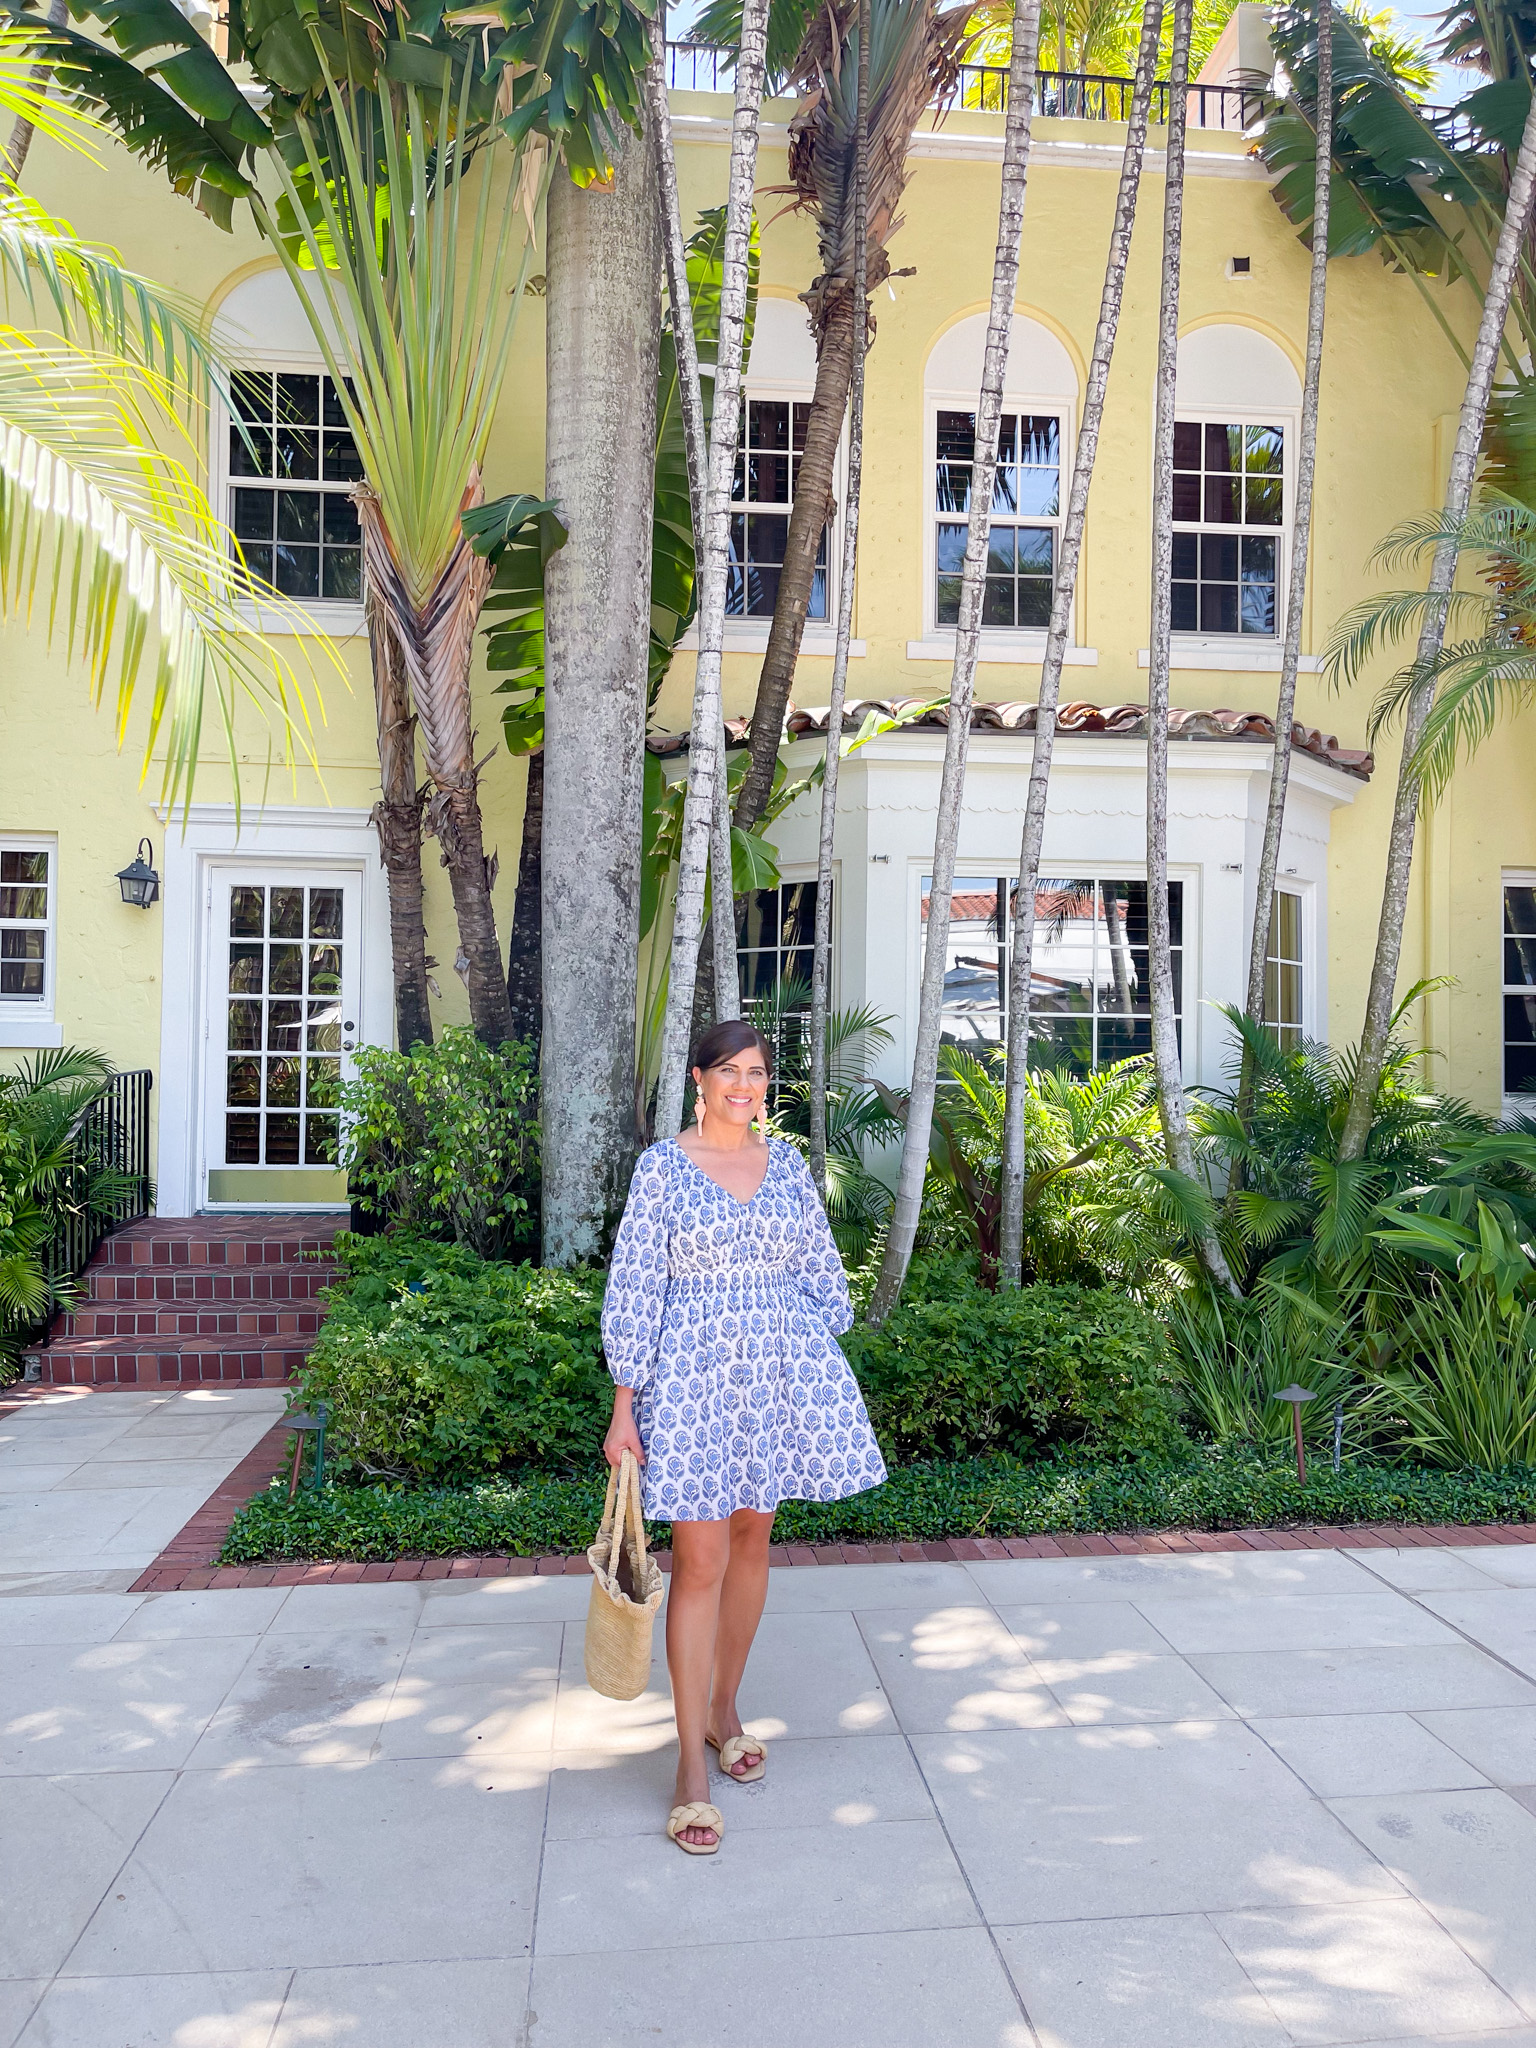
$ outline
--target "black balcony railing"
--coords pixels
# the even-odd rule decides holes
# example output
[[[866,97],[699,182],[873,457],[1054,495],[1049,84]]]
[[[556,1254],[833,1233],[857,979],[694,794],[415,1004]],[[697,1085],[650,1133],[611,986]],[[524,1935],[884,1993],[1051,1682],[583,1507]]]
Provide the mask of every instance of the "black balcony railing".
[[[1122,122],[1129,120],[1133,83],[1132,79],[1044,70],[1037,73],[1034,111],[1043,117]],[[1189,88],[1189,124],[1196,128],[1242,133],[1255,126],[1262,117],[1265,95],[1252,88],[1192,84]],[[668,83],[676,89],[717,93],[733,89],[734,48],[685,41],[668,44]],[[950,105],[967,110],[1005,112],[1007,104],[1008,68],[975,64],[962,66]],[[1153,87],[1152,120],[1166,122],[1169,87],[1164,83]]]
[[[75,1162],[68,1177],[76,1184],[60,1189],[60,1216],[42,1262],[53,1288],[64,1289],[82,1273],[101,1241],[115,1229],[148,1213],[153,1195],[149,1169],[149,1108],[153,1074],[146,1068],[115,1073],[104,1092],[89,1105],[76,1123],[71,1144]],[[86,1197],[92,1179],[104,1173],[114,1176],[119,1191],[107,1206],[94,1206]]]

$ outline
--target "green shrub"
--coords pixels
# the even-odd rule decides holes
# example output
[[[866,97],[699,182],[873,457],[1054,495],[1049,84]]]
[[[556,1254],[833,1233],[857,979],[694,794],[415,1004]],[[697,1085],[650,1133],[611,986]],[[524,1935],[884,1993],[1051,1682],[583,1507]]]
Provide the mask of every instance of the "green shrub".
[[[877,1330],[860,1323],[842,1339],[883,1447],[891,1458],[958,1457],[999,1449],[1025,1457],[1060,1445],[1107,1457],[1167,1457],[1184,1447],[1172,1372],[1162,1329],[1151,1313],[1115,1290],[1062,1285],[992,1293],[948,1266],[922,1277]]]
[[[347,1273],[300,1379],[305,1403],[328,1402],[337,1476],[454,1480],[514,1469],[592,1470],[600,1459],[612,1388],[600,1354],[601,1275],[480,1261],[461,1248],[353,1238],[340,1240]]]
[[[1391,1359],[1375,1377],[1379,1398],[1390,1410],[1406,1451],[1430,1464],[1443,1467],[1536,1464],[1536,1309],[1522,1304],[1506,1315],[1488,1291],[1480,1290],[1429,1298],[1407,1317],[1400,1345],[1403,1357]]]
[[[376,1047],[358,1048],[356,1078],[341,1089],[345,1165],[352,1195],[399,1227],[451,1238],[489,1259],[536,1238],[537,1162],[534,1059],[530,1048],[516,1041],[488,1048],[468,1027],[447,1028],[435,1046],[414,1045],[407,1054]]]

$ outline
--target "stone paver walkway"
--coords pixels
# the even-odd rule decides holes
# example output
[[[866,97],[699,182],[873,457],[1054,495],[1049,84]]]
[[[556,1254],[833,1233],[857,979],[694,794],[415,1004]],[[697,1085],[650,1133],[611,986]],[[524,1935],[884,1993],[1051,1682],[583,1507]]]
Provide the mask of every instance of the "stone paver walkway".
[[[0,2048],[1271,2048],[1330,2043],[1387,2048],[1536,2048],[1536,1547],[1507,1546],[866,1565],[776,1571],[745,1694],[749,1726],[772,1743],[766,1781],[717,1789],[729,1832],[716,1859],[687,1860],[661,1837],[672,1772],[665,1671],[629,1706],[597,1699],[581,1678],[587,1580],[566,1576],[133,1594],[103,1585],[99,1560],[38,1592],[0,1556]],[[9,1461],[47,1434],[47,1410],[10,1427]],[[59,1475],[21,1499],[88,1502]],[[127,1550],[123,1525],[91,1542]]]
[[[283,1388],[215,1385],[147,1391],[100,1391],[71,1387],[32,1396],[0,1415],[0,1592],[63,1585],[90,1590],[124,1590],[165,1548],[226,1477],[268,1432],[286,1405]]]

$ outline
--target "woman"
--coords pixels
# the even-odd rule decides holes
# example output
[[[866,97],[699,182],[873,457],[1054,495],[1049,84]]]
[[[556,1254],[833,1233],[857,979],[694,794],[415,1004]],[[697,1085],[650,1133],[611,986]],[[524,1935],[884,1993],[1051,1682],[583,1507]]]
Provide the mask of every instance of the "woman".
[[[714,1854],[723,1835],[723,1818],[710,1801],[706,1745],[718,1750],[722,1772],[741,1783],[764,1776],[766,1746],[743,1732],[736,1695],[765,1601],[773,1513],[783,1498],[835,1501],[879,1484],[886,1475],[858,1389],[834,1337],[853,1321],[846,1278],[813,1182],[795,1148],[755,1130],[771,1077],[771,1049],[756,1027],[737,1020],[705,1031],[693,1053],[698,1121],[682,1137],[650,1146],[637,1163],[611,1263],[603,1307],[603,1341],[617,1390],[604,1452],[614,1466],[629,1449],[642,1464],[646,1516],[673,1524],[666,1639],[679,1746],[675,1799],[666,1832],[687,1854]]]

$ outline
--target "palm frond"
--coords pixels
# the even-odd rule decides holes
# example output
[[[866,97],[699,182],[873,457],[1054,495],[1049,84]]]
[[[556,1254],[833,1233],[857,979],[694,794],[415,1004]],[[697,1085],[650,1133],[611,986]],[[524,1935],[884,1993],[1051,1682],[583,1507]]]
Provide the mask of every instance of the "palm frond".
[[[46,632],[85,664],[97,702],[112,685],[120,745],[145,663],[152,663],[143,773],[162,746],[161,800],[174,805],[189,797],[211,698],[238,798],[236,704],[243,695],[279,725],[283,750],[291,758],[295,743],[313,761],[308,707],[297,677],[244,609],[257,606],[277,630],[291,633],[305,625],[303,612],[254,576],[230,552],[227,534],[184,465],[157,445],[150,404],[169,410],[172,393],[141,365],[0,326],[0,604],[29,618],[44,607]]]

